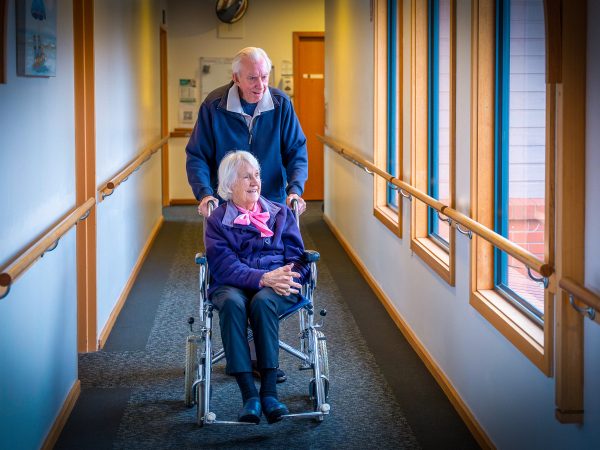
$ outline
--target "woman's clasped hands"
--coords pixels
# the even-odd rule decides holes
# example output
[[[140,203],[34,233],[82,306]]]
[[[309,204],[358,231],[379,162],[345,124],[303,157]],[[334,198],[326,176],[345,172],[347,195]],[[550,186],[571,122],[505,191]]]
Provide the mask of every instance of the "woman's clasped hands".
[[[286,265],[266,273],[262,277],[260,283],[260,287],[270,287],[278,294],[284,296],[288,296],[292,294],[297,294],[302,286],[293,279],[301,277],[300,273],[294,272],[292,263]]]

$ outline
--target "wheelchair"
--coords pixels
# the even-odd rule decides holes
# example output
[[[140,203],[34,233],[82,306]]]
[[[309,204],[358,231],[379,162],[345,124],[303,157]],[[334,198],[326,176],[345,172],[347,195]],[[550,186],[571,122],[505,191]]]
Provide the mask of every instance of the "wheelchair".
[[[317,262],[321,256],[316,251],[306,250],[304,256],[309,266],[309,274],[308,279],[301,288],[302,299],[278,317],[282,321],[297,313],[299,320],[299,347],[295,347],[279,340],[279,348],[301,360],[299,370],[311,370],[311,376],[308,385],[308,394],[313,406],[313,411],[293,413],[282,416],[286,418],[310,418],[320,423],[330,412],[330,406],[328,402],[329,390],[329,369],[325,334],[321,331],[322,323],[316,323],[313,296],[317,282]],[[199,328],[193,333],[194,317],[189,317],[188,322],[191,332],[186,341],[185,382],[185,406],[190,407],[197,405],[196,420],[199,426],[216,424],[237,425],[254,425],[250,423],[217,419],[216,415],[211,409],[211,375],[213,365],[225,358],[224,349],[214,350],[212,343],[214,307],[207,295],[210,279],[210,273],[205,253],[197,253],[194,261],[199,267]],[[299,227],[299,217],[297,202],[293,201],[292,208]],[[248,342],[253,341],[252,330],[248,328]],[[216,205],[209,202],[209,214]],[[324,309],[319,312],[323,319],[327,313]]]

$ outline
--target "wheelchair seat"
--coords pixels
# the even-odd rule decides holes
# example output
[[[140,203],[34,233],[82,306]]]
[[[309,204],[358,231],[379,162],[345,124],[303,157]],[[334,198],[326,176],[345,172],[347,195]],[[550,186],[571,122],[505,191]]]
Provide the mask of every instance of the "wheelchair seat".
[[[312,304],[310,300],[304,296],[300,295],[300,299],[297,303],[293,305],[287,310],[280,315],[279,316],[279,322],[286,319],[302,308],[305,308],[309,310],[312,309]]]

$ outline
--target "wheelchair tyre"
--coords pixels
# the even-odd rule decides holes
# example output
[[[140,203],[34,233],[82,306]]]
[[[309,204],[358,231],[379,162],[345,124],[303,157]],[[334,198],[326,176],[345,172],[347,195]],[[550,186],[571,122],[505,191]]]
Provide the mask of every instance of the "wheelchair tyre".
[[[309,393],[310,397],[313,401],[313,408],[315,412],[320,410],[319,400],[317,394],[317,389],[316,382],[322,383],[322,385],[324,396],[323,401],[327,401],[329,393],[329,372],[327,351],[326,342],[323,332],[318,331],[316,335],[318,339],[317,344],[317,362],[319,365],[321,381],[316,380],[315,372],[313,371],[314,376],[309,385]],[[324,420],[322,416],[315,419],[320,422]]]
[[[319,331],[317,332],[318,342],[317,348],[318,356],[317,360],[320,366],[320,371],[321,375],[324,379],[329,380],[329,375],[328,356],[327,351],[326,340],[323,332]]]
[[[198,346],[198,336],[189,336],[186,343],[186,356],[184,381],[185,401],[186,408],[193,406],[194,398],[194,394],[192,388],[193,384],[196,379],[198,372],[198,354],[197,350]]]
[[[206,381],[202,381],[196,385],[196,391],[197,415],[197,423],[201,428],[204,424],[205,418],[208,411],[205,410],[205,404],[204,400],[205,390],[205,385]],[[212,393],[212,390],[209,391],[209,397]]]

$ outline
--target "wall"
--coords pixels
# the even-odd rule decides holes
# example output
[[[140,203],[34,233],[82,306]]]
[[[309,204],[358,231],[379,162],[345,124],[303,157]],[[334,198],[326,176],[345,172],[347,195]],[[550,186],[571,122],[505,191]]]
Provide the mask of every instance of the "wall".
[[[75,207],[74,137],[73,128],[73,46],[72,1],[60,1],[57,12],[57,57],[56,76],[51,78],[26,78],[16,76],[15,1],[8,1],[7,84],[0,84],[0,218],[0,267],[4,266],[29,244]],[[42,443],[67,395],[77,378],[75,231],[73,228],[60,241],[58,247],[37,263],[14,284],[8,296],[0,301],[0,448],[38,448]]]
[[[200,80],[199,65],[199,57],[233,57],[238,50],[247,46],[261,47],[268,53],[275,67],[275,86],[280,80],[282,60],[292,61],[292,31],[324,31],[324,0],[307,0],[291,2],[282,2],[278,0],[250,0],[246,14],[240,22],[244,29],[244,37],[233,39],[218,38],[217,33],[218,22],[213,1],[169,0],[168,21],[170,25],[168,33],[169,71],[169,129],[184,126],[190,127],[194,124],[180,124],[178,120],[178,85],[180,77]],[[188,139],[182,138],[170,142],[170,198],[175,199],[194,199],[185,173],[185,147]],[[225,78],[221,84],[226,84],[229,80]]]
[[[600,16],[600,2],[588,1],[587,76],[587,86],[586,157],[586,210],[585,233],[586,250],[585,259],[585,285],[600,296],[600,261],[597,256],[597,249],[600,249],[600,236],[597,230],[597,225],[600,220],[600,179],[597,175],[597,171],[600,166],[600,129],[598,125],[600,118],[600,60],[600,30],[597,26],[597,20]],[[586,395],[584,405],[586,412],[586,422],[596,425],[596,443],[600,442],[600,371],[600,325],[591,322],[586,319],[584,334],[585,338],[584,345]]]
[[[159,32],[165,0],[141,0],[124,2],[117,0],[105,0],[95,3],[96,155],[96,180],[98,186],[110,179],[139,154],[142,149],[160,139],[160,75]],[[97,327],[99,335],[105,327],[131,275],[135,265],[153,229],[161,218],[160,152],[156,154],[97,207]]]
[[[545,376],[469,305],[470,241],[458,235],[456,246],[456,286],[451,288],[417,257],[412,255],[407,238],[410,234],[410,208],[405,200],[403,240],[398,239],[370,213],[373,196],[372,177],[326,149],[325,158],[325,214],[339,231],[394,305],[400,315],[450,382],[495,445],[500,449],[565,448],[590,448],[600,440],[599,361],[600,327],[586,319],[585,330],[585,423],[581,426],[560,424],[554,417],[554,379]],[[368,159],[372,160],[373,118],[372,106],[373,26],[369,19],[369,2],[359,1],[325,0],[327,133],[347,143]],[[457,102],[456,209],[469,215],[470,183],[470,113],[471,1],[457,0]],[[404,179],[410,179],[409,141],[410,135],[409,95],[410,77],[410,0],[404,2],[404,108]],[[590,227],[599,220],[600,208],[590,194],[587,198],[588,216],[587,249],[600,248],[596,234],[592,235]],[[587,285],[600,293],[599,264],[592,254],[587,256]],[[589,123],[599,121],[598,87],[589,82]],[[588,130],[595,140],[589,140],[588,168],[598,167],[600,157],[597,150],[598,130]],[[589,55],[598,53],[598,32],[590,26]],[[590,7],[588,18],[590,24],[600,17],[597,5]],[[589,80],[598,80],[598,65],[596,61],[589,69]],[[599,182],[588,177],[588,192],[598,192]],[[364,205],[365,214],[356,214],[356,205]]]
[[[73,10],[71,0],[57,2],[57,61],[56,78],[25,78],[16,76],[15,48],[14,1],[8,1],[7,84],[0,85],[0,190],[3,194],[0,206],[0,235],[9,238],[0,240],[0,267],[4,266],[75,206],[74,79],[73,48]],[[7,297],[0,302],[0,448],[40,448],[77,378],[77,312],[75,231],[71,230],[61,239],[57,248],[35,264],[15,283]],[[165,0],[111,1],[95,2],[96,136],[96,185],[108,180],[138,154],[140,150],[160,137],[159,30]],[[153,230],[161,219],[160,157],[158,153],[99,206],[97,212],[98,332],[104,328]]]

